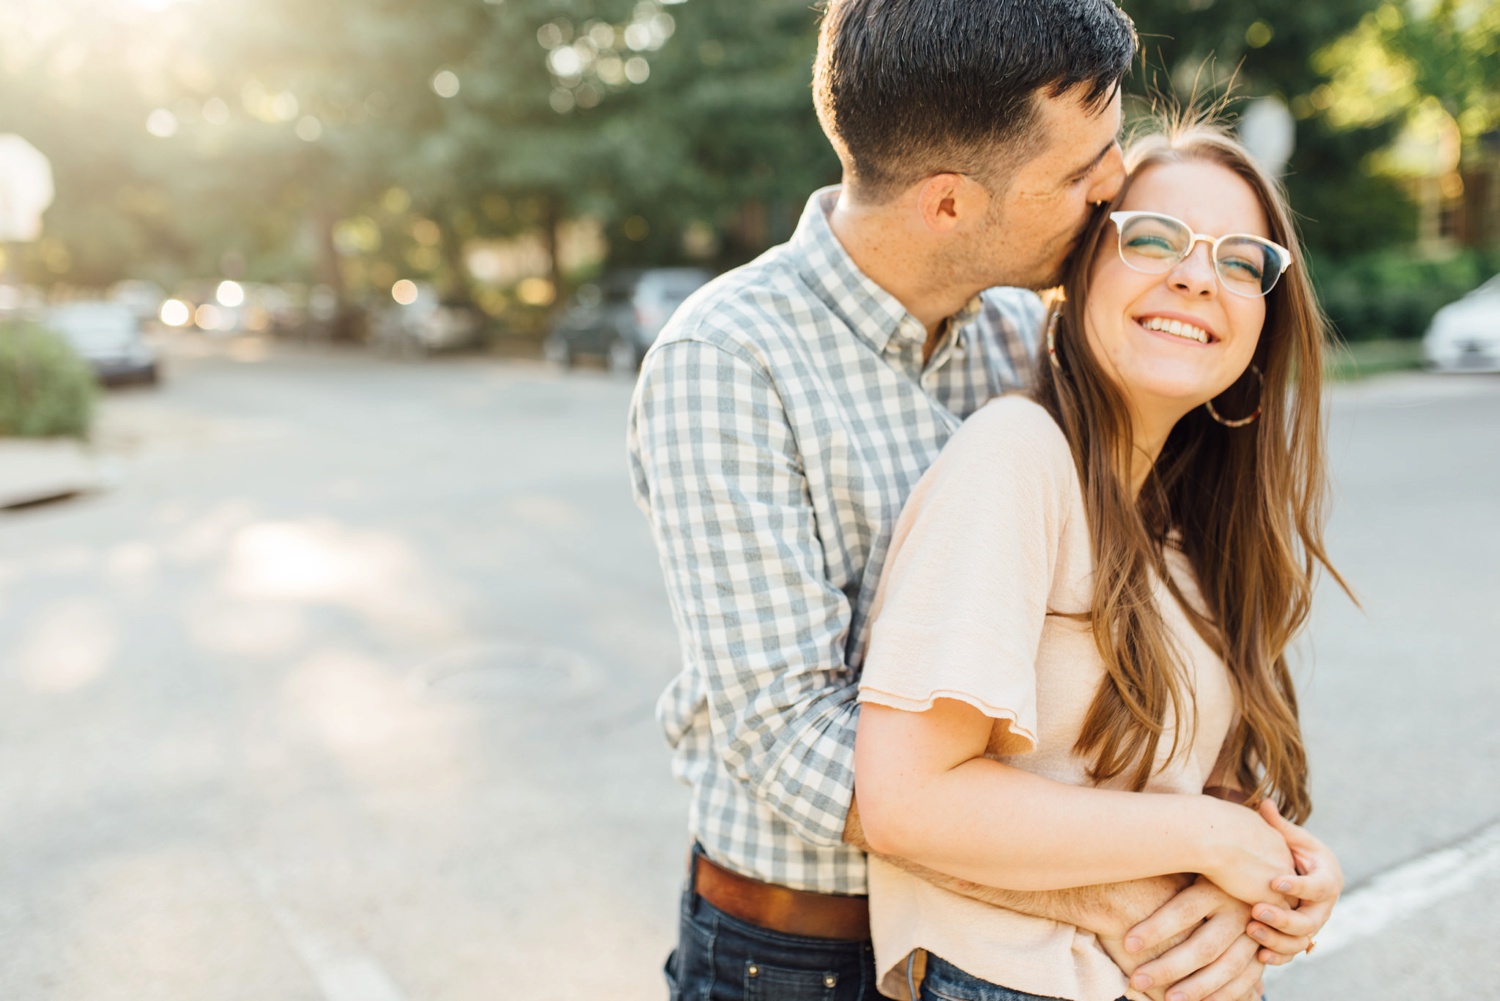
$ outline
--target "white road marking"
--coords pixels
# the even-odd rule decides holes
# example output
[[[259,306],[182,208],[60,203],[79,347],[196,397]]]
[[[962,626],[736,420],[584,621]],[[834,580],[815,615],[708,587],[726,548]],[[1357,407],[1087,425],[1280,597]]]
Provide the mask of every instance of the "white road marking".
[[[351,946],[333,941],[310,928],[276,898],[266,872],[242,859],[241,865],[288,943],[312,976],[326,1001],[409,1001],[375,959]]]
[[[1456,844],[1429,853],[1388,870],[1344,895],[1338,903],[1329,921],[1317,937],[1317,947],[1310,956],[1298,957],[1301,963],[1329,956],[1340,949],[1379,932],[1392,923],[1471,886],[1476,878],[1500,867],[1500,822],[1495,822]]]

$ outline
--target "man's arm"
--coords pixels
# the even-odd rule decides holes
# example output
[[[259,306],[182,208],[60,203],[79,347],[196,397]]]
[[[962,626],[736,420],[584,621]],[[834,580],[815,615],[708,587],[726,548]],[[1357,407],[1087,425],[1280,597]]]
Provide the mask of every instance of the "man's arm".
[[[830,580],[802,454],[779,393],[760,365],[731,347],[689,339],[658,345],[646,359],[630,415],[629,442],[637,503],[650,519],[684,653],[705,681],[713,747],[728,774],[811,845],[840,845],[852,783],[857,684],[843,657],[852,612],[847,595]]]

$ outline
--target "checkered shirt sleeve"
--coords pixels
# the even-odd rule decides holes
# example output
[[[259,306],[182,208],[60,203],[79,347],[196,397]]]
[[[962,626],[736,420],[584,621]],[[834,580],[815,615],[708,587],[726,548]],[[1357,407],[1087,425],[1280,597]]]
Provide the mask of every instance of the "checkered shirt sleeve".
[[[705,682],[710,736],[726,774],[809,844],[839,846],[851,796],[856,679],[844,661],[851,616],[850,598],[830,582],[799,450],[779,393],[754,363],[723,346],[689,339],[660,345],[649,358],[638,387],[632,427],[638,495],[652,523],[685,660]]]

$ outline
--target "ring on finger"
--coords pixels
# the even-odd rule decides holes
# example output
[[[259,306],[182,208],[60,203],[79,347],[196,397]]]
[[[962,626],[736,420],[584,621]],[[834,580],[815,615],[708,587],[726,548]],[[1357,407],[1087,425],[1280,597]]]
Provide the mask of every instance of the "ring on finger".
[[[1309,937],[1308,943],[1303,951],[1308,955],[1312,954],[1317,944],[1315,940]]]

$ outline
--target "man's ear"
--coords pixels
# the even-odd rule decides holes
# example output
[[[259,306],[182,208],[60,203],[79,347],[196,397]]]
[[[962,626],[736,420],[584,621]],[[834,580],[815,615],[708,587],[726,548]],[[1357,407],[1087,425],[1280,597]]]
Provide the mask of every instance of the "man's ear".
[[[929,231],[936,233],[950,233],[971,223],[974,219],[983,217],[987,207],[987,193],[983,187],[965,175],[956,173],[943,173],[930,176],[921,183],[917,197],[917,208],[923,223]]]

